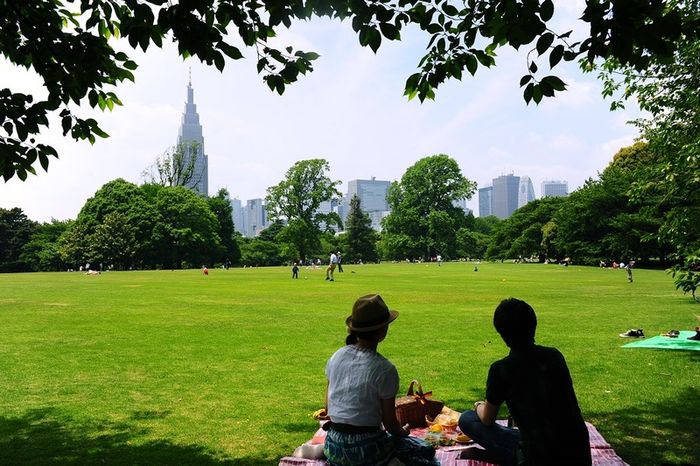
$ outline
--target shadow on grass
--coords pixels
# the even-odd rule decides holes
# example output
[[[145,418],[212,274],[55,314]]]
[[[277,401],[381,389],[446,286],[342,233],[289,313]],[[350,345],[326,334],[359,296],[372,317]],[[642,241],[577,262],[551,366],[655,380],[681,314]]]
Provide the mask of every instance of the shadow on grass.
[[[274,458],[247,457],[232,459],[224,459],[217,457],[215,452],[199,445],[178,445],[166,440],[152,441],[139,439],[147,434],[146,430],[127,423],[101,422],[82,424],[78,421],[68,418],[58,410],[51,408],[31,410],[21,417],[0,417],[0,464],[5,465],[25,464],[37,465],[50,464],[73,465],[98,464],[109,465],[212,465],[253,466],[277,463]]]
[[[631,465],[700,465],[700,391],[699,387],[690,387],[681,391],[672,399],[667,399],[662,402],[649,404],[602,413],[594,414],[594,423],[623,459]],[[615,437],[615,433],[620,437]]]

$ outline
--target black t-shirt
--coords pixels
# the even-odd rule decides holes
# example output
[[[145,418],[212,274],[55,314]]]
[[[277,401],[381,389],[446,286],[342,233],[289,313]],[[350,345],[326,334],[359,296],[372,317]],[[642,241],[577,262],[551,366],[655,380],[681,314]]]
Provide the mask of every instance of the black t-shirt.
[[[591,459],[588,433],[578,405],[569,371],[563,356],[557,349],[533,345],[525,348],[511,349],[509,355],[491,365],[487,381],[486,398],[491,404],[499,405],[505,402],[516,424],[520,430],[522,440],[521,449],[530,465],[591,465]]]

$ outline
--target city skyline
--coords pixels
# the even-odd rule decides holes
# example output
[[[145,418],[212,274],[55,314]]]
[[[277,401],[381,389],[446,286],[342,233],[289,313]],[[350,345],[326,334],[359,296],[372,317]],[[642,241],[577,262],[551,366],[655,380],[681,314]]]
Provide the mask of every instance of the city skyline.
[[[619,149],[632,144],[639,132],[625,123],[640,115],[631,103],[627,110],[610,113],[609,103],[600,96],[601,85],[592,74],[583,75],[574,63],[558,68],[557,72],[568,85],[567,91],[538,105],[525,105],[518,82],[525,70],[522,51],[500,50],[495,69],[480,69],[476,76],[446,83],[437,90],[435,101],[409,101],[402,95],[406,78],[414,71],[421,49],[420,31],[407,31],[400,42],[385,42],[376,55],[370,50],[359,46],[349,23],[317,19],[284,29],[276,40],[321,53],[312,72],[288,88],[282,96],[270,92],[255,71],[254,50],[244,49],[247,59],[228,62],[223,74],[192,59],[183,61],[172,44],[146,52],[127,51],[140,66],[135,72],[136,83],[124,83],[115,90],[124,105],[108,112],[80,108],[81,116],[96,118],[111,138],[97,140],[94,145],[61,136],[60,124],[53,124],[39,142],[52,143],[60,152],[60,160],[52,159],[47,174],[40,168],[24,182],[14,178],[0,185],[0,208],[20,207],[32,220],[74,219],[85,202],[105,183],[119,177],[140,185],[143,170],[171,146],[182,115],[182,96],[192,66],[192,85],[196,93],[197,110],[204,129],[209,166],[209,195],[224,187],[239,200],[264,197],[266,189],[282,180],[287,169],[300,159],[323,158],[329,161],[331,180],[367,179],[399,180],[408,168],[423,157],[443,153],[458,161],[465,177],[483,186],[500,174],[512,172],[527,174],[538,188],[543,180],[566,179],[571,192],[604,169]],[[16,91],[41,95],[46,92],[37,76],[0,60],[1,84]],[[580,5],[558,8],[562,28],[574,21]],[[478,212],[476,194],[467,205]]]

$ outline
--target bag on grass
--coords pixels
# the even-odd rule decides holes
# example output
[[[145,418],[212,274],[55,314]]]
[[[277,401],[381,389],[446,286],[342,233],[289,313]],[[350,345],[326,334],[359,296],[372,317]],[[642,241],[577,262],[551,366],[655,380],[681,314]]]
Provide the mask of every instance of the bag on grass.
[[[408,390],[407,395],[396,398],[396,415],[400,425],[408,424],[410,428],[417,427],[426,427],[426,416],[433,418],[439,414],[444,406],[443,402],[432,399],[432,392],[424,392],[419,381],[413,380],[410,384]],[[414,385],[416,388],[414,392]]]

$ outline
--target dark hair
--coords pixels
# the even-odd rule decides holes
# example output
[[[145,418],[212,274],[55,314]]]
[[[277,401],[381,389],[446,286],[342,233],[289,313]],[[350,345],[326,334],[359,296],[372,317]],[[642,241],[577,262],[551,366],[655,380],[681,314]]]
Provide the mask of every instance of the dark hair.
[[[502,301],[497,307],[494,313],[493,322],[494,327],[501,336],[506,344],[512,348],[533,345],[537,323],[536,315],[532,307],[524,301],[514,298],[509,298]]]
[[[378,339],[378,335],[383,331],[384,327],[367,332],[363,332],[348,330],[348,335],[345,341],[346,345],[352,345],[358,342],[359,339],[368,340],[373,341]]]

